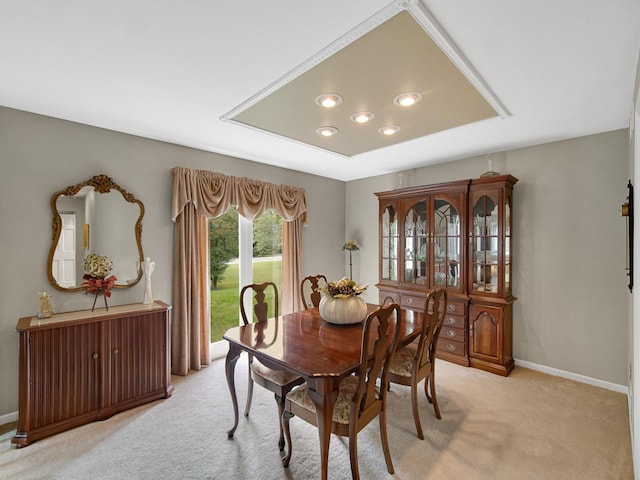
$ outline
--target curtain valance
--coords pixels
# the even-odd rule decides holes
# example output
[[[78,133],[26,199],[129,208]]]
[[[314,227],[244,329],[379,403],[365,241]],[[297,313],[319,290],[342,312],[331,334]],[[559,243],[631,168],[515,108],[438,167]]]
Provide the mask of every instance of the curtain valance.
[[[306,217],[306,205],[304,189],[286,185],[280,185],[244,177],[236,177],[208,171],[190,169],[182,167],[176,167],[172,169],[173,179],[173,196],[171,217],[174,222],[187,204],[192,203],[199,214],[209,219],[224,214],[231,205],[237,205],[239,214],[252,221],[268,209],[274,209],[285,221],[290,222],[301,216]]]

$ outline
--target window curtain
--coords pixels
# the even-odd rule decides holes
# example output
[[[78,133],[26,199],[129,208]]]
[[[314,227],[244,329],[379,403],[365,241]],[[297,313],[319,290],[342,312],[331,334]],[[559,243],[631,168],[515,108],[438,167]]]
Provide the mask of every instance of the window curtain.
[[[210,331],[208,279],[208,219],[224,214],[231,205],[237,205],[239,214],[252,221],[268,209],[274,209],[283,219],[283,265],[282,314],[301,309],[300,291],[302,248],[302,225],[306,218],[306,204],[304,189],[290,186],[273,184],[243,177],[233,177],[214,172],[176,167],[172,169],[173,181],[172,218],[174,224],[173,308],[171,340],[172,374],[186,375],[189,370],[197,370],[210,363]]]

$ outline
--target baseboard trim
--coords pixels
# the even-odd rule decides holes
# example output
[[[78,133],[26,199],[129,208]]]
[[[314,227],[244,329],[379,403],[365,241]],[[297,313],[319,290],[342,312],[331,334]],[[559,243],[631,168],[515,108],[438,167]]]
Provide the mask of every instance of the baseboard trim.
[[[16,411],[14,412],[3,415],[0,416],[0,425],[8,424],[9,423],[16,422],[18,419],[18,412]]]
[[[629,388],[626,386],[617,384],[570,372],[545,366],[526,361],[515,359],[515,366],[520,366],[552,375],[576,381],[598,387],[624,394],[628,396],[629,394]]]

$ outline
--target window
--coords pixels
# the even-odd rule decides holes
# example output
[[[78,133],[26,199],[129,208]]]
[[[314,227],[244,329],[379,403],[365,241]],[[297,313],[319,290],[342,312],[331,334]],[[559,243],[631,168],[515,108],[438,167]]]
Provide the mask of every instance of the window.
[[[247,220],[238,214],[236,207],[231,207],[226,213],[209,221],[211,310],[210,314],[212,343],[219,342],[227,329],[241,323],[239,308],[239,293],[243,285],[268,281],[274,281],[281,293],[282,277],[282,246],[283,232],[282,219],[274,210],[269,210],[253,221]]]

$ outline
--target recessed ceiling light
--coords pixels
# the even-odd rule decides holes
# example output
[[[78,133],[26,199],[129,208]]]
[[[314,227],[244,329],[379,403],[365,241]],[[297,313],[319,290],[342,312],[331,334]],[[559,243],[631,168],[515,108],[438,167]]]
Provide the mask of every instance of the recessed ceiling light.
[[[371,112],[357,112],[351,115],[351,120],[357,123],[362,123],[360,124],[366,123],[373,119],[376,116]]]
[[[400,127],[392,125],[388,125],[390,126],[385,126],[380,128],[378,131],[382,134],[387,136],[392,135],[396,133],[400,130]]]
[[[406,107],[411,106],[418,102],[422,99],[422,94],[415,92],[406,93],[400,94],[393,99],[394,103],[399,106]]]
[[[322,136],[328,137],[332,136],[338,133],[338,129],[334,127],[330,126],[324,126],[319,128],[315,131]]]
[[[332,108],[337,106],[341,104],[343,100],[341,96],[333,93],[323,94],[318,96],[315,100],[316,104],[325,108]]]

